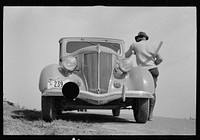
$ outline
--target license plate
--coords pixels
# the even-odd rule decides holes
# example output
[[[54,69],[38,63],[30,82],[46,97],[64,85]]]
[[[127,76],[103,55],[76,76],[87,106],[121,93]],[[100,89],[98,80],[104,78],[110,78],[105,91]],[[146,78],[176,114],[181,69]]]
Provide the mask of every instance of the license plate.
[[[47,85],[48,89],[55,88],[62,88],[65,83],[69,82],[69,80],[53,79],[49,79],[48,82],[48,87]]]

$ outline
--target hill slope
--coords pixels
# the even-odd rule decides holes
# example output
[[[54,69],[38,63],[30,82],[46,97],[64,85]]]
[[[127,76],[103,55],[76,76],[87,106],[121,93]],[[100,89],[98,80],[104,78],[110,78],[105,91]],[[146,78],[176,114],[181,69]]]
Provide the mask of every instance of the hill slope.
[[[13,103],[4,100],[3,105],[3,134],[6,135],[108,135],[116,133],[115,131],[109,130],[105,130],[105,128],[102,128],[99,123],[92,122],[88,122],[80,119],[71,121],[68,116],[68,119],[59,119],[49,123],[42,120],[41,111],[23,109],[14,105]]]

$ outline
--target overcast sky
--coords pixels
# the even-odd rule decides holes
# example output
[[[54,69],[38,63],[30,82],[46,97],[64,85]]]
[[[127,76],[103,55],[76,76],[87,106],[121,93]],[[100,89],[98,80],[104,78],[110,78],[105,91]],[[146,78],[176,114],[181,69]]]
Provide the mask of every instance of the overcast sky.
[[[158,116],[182,118],[196,117],[196,36],[197,32],[196,17],[196,7],[111,7],[95,6],[93,7],[4,7],[3,16],[3,86],[4,98],[31,109],[41,109],[41,94],[39,90],[39,78],[41,70],[47,65],[54,63],[58,64],[59,44],[59,39],[63,37],[101,37],[121,39],[125,41],[125,51],[130,46],[138,32],[143,31],[148,34],[151,42],[158,43],[162,40],[164,43],[160,51],[164,59],[163,63],[159,65],[160,74],[156,91],[157,99],[154,115]],[[135,55],[132,58],[135,63]]]

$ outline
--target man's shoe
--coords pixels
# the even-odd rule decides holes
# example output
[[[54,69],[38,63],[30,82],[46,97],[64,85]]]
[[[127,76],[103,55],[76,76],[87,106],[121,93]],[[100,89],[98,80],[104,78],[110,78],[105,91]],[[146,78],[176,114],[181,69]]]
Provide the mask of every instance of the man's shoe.
[[[150,118],[149,116],[148,121],[153,121],[153,118]]]
[[[152,121],[153,119],[153,115],[154,114],[150,113],[148,119],[148,121]]]

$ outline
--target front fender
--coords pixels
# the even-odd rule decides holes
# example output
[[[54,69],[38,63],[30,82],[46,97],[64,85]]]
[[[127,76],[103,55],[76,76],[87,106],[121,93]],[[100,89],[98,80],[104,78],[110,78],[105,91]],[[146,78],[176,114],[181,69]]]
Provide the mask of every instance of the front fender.
[[[41,71],[39,83],[39,90],[43,93],[46,89],[47,91],[47,84],[49,79],[63,79],[61,80],[67,79],[72,82],[74,82],[78,84],[80,89],[83,90],[85,90],[85,86],[83,80],[77,75],[73,73],[69,74],[66,74],[64,70],[63,71],[62,67],[57,64],[51,64],[47,66]]]
[[[154,83],[153,78],[151,74],[147,69],[140,67],[135,67],[129,72],[127,82],[128,90],[138,90],[147,91],[153,94],[154,92]]]
[[[62,73],[61,75],[61,67],[57,64],[49,64],[51,65],[47,65],[41,72],[39,82],[39,90],[42,92],[47,89],[47,83],[49,78],[56,78],[54,77],[58,78],[62,78],[64,77]]]

